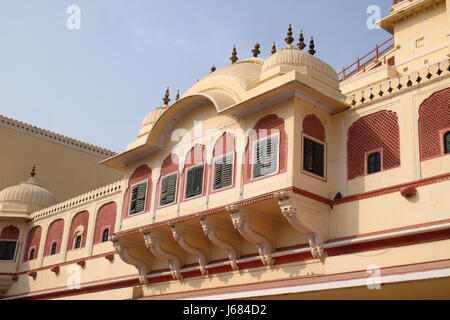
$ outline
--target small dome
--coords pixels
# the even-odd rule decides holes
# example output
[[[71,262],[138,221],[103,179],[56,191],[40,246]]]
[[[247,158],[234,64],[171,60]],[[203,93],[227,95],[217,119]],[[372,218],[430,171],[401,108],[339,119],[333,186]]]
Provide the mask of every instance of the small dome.
[[[312,55],[297,48],[290,45],[288,45],[285,47],[280,49],[280,50],[273,54],[265,61],[261,71],[262,74],[275,68],[280,66],[293,67],[304,67],[312,69],[317,73],[326,77],[330,80],[334,81],[338,84],[338,77],[336,71],[329,65],[320,59],[315,57]]]
[[[7,204],[12,204],[25,205],[30,209],[29,213],[38,210],[48,207],[56,203],[56,199],[54,195],[49,191],[37,184],[37,183],[33,175],[27,181],[22,183],[18,185],[8,187],[0,191],[0,205]]]
[[[156,122],[165,111],[166,111],[168,107],[167,105],[163,105],[158,107],[157,107],[145,117],[142,123],[141,129],[139,133],[139,137],[145,134],[148,134],[153,127]]]

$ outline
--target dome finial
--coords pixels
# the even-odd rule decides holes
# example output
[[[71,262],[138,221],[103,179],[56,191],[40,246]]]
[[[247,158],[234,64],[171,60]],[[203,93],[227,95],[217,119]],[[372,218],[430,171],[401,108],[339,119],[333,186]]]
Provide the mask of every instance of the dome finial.
[[[311,49],[307,52],[310,53],[312,55],[313,55],[317,52],[314,49],[315,45],[314,44],[314,40],[312,36],[311,38],[309,48]]]
[[[209,73],[212,73],[216,71],[216,69],[215,65],[213,65],[210,70],[212,71]]]
[[[273,44],[271,51],[272,54],[276,53],[276,45],[274,41]]]
[[[165,97],[162,99],[165,105],[168,105],[169,101],[170,103],[169,92],[169,88],[168,86],[165,93]]]
[[[299,43],[297,45],[300,50],[303,50],[306,46],[306,44],[304,42],[304,36],[302,30],[301,31],[299,39]]]
[[[256,43],[253,50],[252,49],[253,57],[257,57],[260,53],[259,47],[260,49],[260,44],[258,43]]]
[[[178,101],[180,97],[179,90],[177,90],[176,99],[175,97],[176,101]]]
[[[34,164],[31,173],[30,171],[30,176],[33,177],[36,175],[36,165]]]
[[[294,40],[294,38],[292,36],[292,28],[290,23],[287,34],[287,38],[286,36],[285,41],[289,46]]]
[[[230,60],[232,61],[232,65],[233,64],[238,60],[236,46],[234,45],[232,52],[232,57],[231,55]]]

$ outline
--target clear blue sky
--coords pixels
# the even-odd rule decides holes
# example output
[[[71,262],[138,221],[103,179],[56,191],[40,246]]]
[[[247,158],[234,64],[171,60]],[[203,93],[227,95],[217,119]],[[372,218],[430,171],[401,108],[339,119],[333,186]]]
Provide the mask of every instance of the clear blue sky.
[[[185,1],[127,0],[0,0],[0,114],[77,139],[119,152],[124,151],[127,144],[135,140],[142,121],[146,114],[161,104],[166,87],[170,85],[172,102],[177,89],[182,93],[207,74],[214,63],[218,69],[228,64],[232,48],[236,43],[239,59],[251,57],[251,50],[257,41],[261,44],[261,58],[268,58],[274,40],[278,48],[283,45],[288,25],[292,24],[296,43],[301,28],[308,43],[311,35],[315,38],[317,56],[339,70],[390,37],[385,30],[370,30],[366,25],[368,7],[375,4],[381,8],[382,17],[386,16],[393,1],[357,0],[292,0],[278,1],[256,0],[234,1],[195,0]],[[66,27],[67,7],[72,4],[81,7],[81,30],[70,30]]]

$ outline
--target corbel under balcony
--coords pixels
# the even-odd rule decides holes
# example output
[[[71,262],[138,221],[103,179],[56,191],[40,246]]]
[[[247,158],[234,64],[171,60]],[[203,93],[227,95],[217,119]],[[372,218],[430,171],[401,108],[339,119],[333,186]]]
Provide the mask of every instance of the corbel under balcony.
[[[7,292],[12,285],[13,283],[13,279],[11,276],[7,275],[0,275],[0,298]]]
[[[171,227],[172,233],[174,239],[180,246],[183,250],[189,254],[196,256],[199,264],[199,268],[203,276],[204,275],[208,275],[207,264],[209,260],[205,252],[189,243],[186,238],[188,233],[194,234],[198,231],[186,227],[180,226],[170,223],[169,226]]]
[[[178,255],[172,252],[170,252],[164,249],[162,244],[165,242],[172,241],[166,233],[156,231],[148,228],[140,229],[140,231],[143,235],[145,242],[145,244],[154,256],[161,260],[168,262],[171,272],[172,278],[182,281],[183,277],[180,271],[183,265],[182,261]]]
[[[122,239],[116,236],[113,236],[109,239],[113,242],[114,250],[115,248],[115,253],[119,255],[119,257],[126,263],[135,266],[138,272],[139,281],[141,285],[150,285],[147,279],[147,275],[150,271],[150,270],[145,262],[135,257],[130,254],[129,247],[131,243],[128,240]]]
[[[227,251],[231,266],[233,270],[238,270],[239,268],[236,262],[237,258],[239,258],[237,247],[228,241],[222,238],[218,233],[218,229],[222,229],[215,220],[209,217],[201,216],[199,218],[204,233],[214,245]]]
[[[243,238],[257,245],[259,251],[261,262],[266,266],[271,266],[274,261],[271,255],[273,248],[268,239],[263,235],[253,230],[251,226],[251,220],[256,218],[254,216],[243,212],[243,209],[237,206],[233,205],[225,208],[231,217],[233,225],[239,232]]]
[[[308,239],[312,255],[315,258],[323,259],[326,257],[326,253],[323,248],[323,245],[326,240],[326,231],[327,215],[305,207],[301,202],[300,196],[290,192],[280,192],[273,195],[278,199],[278,200],[282,214],[294,229],[306,235]]]

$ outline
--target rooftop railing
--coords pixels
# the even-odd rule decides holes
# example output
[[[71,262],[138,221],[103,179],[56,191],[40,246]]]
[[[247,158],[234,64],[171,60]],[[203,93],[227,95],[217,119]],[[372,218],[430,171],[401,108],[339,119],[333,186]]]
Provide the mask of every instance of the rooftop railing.
[[[375,49],[374,49],[362,57],[357,59],[354,63],[347,67],[344,67],[342,71],[338,75],[339,81],[345,80],[351,77],[359,72],[364,69],[373,62],[376,61],[386,53],[394,48],[394,37],[391,37],[380,45],[377,44]]]

